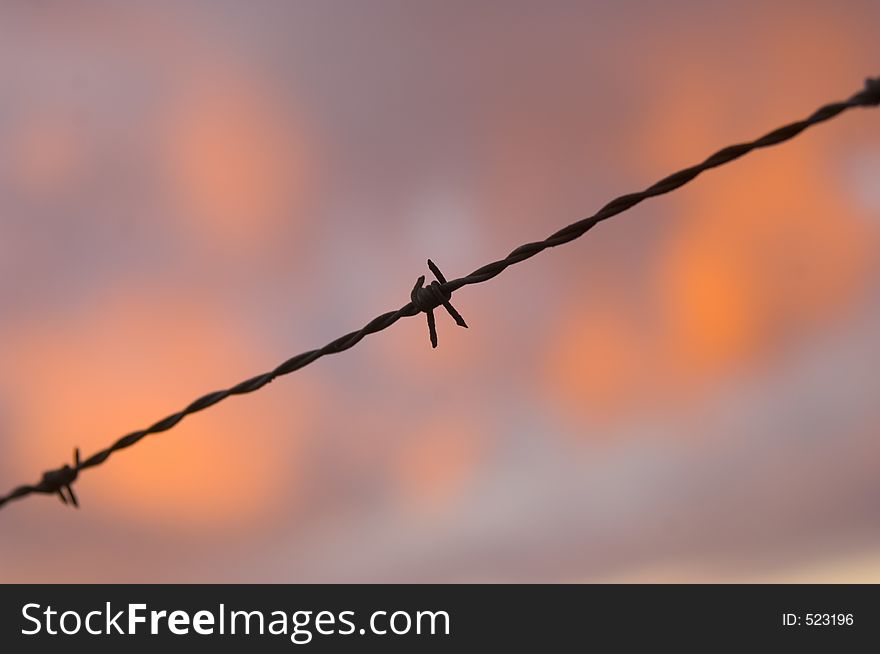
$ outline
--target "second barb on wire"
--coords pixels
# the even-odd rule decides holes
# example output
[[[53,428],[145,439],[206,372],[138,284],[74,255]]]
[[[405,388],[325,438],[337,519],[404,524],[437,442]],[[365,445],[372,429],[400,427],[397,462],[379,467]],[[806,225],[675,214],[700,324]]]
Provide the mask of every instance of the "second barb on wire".
[[[437,348],[438,342],[434,309],[442,305],[459,326],[467,328],[468,326],[463,318],[451,303],[451,291],[445,290],[442,285],[449,283],[433,261],[428,259],[427,264],[436,279],[424,287],[425,275],[420,276],[411,292],[411,300],[414,306],[418,311],[426,313],[430,339],[433,348]]]

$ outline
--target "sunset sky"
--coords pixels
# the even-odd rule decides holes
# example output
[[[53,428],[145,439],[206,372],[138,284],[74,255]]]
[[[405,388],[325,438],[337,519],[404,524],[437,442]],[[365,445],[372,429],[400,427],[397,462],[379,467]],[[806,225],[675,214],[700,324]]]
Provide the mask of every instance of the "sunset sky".
[[[404,305],[429,256],[452,279],[500,257],[727,145],[756,137],[859,90],[865,77],[880,75],[880,4],[875,1],[686,2],[298,1],[6,2],[0,9],[0,490],[38,481],[43,471],[69,462],[74,445],[88,455],[213,391],[234,384]],[[580,240],[545,253],[453,298],[471,329],[459,329],[442,309],[437,315],[440,346],[431,350],[424,316],[412,318],[245,397],[233,398],[117,455],[78,479],[79,512],[43,495],[12,503],[0,510],[0,582],[880,581],[880,110],[855,109],[784,144],[746,157],[604,223]]]

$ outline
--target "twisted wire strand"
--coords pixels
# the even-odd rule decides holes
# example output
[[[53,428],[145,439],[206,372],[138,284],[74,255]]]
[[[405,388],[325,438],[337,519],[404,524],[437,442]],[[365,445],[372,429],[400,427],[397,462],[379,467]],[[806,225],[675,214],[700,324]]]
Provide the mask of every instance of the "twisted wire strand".
[[[436,346],[436,334],[433,324],[433,308],[447,305],[453,292],[467,285],[482,283],[494,278],[510,266],[526,260],[547,249],[570,242],[582,236],[597,224],[629,209],[649,198],[668,193],[688,183],[705,171],[728,163],[756,149],[765,148],[790,140],[808,128],[831,119],[851,108],[880,105],[880,78],[868,78],[863,89],[845,101],[825,105],[806,118],[778,128],[755,140],[725,147],[699,163],[669,175],[640,192],[623,195],[609,202],[594,214],[558,230],[545,239],[519,246],[504,258],[482,266],[466,276],[446,281],[432,261],[428,263],[438,280],[422,290],[420,282],[413,291],[410,302],[395,311],[389,311],[375,318],[360,329],[341,336],[322,347],[293,356],[270,371],[250,378],[230,388],[209,393],[190,403],[187,407],[160,420],[147,428],[132,432],[120,438],[110,446],[81,461],[77,449],[73,464],[45,472],[40,483],[20,486],[0,498],[0,507],[15,499],[38,493],[59,495],[64,502],[79,506],[71,487],[81,471],[104,463],[113,453],[132,446],[147,436],[169,430],[187,416],[204,410],[231,396],[255,392],[279,377],[296,371],[326,355],[339,353],[351,348],[368,335],[387,329],[402,318],[426,312],[431,330],[432,345]],[[465,326],[463,319],[453,309],[451,313],[458,324]]]

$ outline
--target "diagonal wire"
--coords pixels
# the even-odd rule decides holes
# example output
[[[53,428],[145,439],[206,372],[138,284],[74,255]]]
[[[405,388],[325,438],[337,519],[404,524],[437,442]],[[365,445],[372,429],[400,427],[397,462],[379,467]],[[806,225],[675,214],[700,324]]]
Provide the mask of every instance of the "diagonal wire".
[[[825,105],[805,119],[780,127],[753,141],[725,147],[698,164],[669,175],[642,191],[621,196],[609,202],[593,215],[566,226],[543,240],[522,245],[503,258],[483,266],[466,276],[447,281],[431,261],[428,265],[438,279],[423,287],[424,278],[420,278],[412,292],[410,302],[399,309],[387,312],[373,319],[363,327],[338,338],[320,348],[301,353],[285,361],[272,370],[246,380],[230,388],[206,394],[179,411],[160,420],[149,427],[128,434],[82,461],[76,449],[73,464],[46,472],[38,484],[20,486],[0,498],[0,507],[13,500],[37,493],[59,495],[63,502],[79,506],[71,487],[80,471],[102,464],[115,452],[132,446],[148,435],[168,431],[188,415],[204,410],[231,396],[254,392],[281,376],[289,374],[326,355],[342,352],[354,346],[368,335],[387,329],[402,318],[427,313],[433,346],[437,346],[432,310],[443,305],[460,326],[467,326],[449,302],[453,292],[465,286],[484,282],[498,275],[510,266],[530,258],[546,249],[567,243],[582,236],[597,224],[629,209],[646,199],[668,193],[691,181],[704,171],[726,164],[756,149],[768,147],[789,140],[808,128],[828,120],[851,108],[880,105],[880,78],[868,78],[863,89],[845,101]]]

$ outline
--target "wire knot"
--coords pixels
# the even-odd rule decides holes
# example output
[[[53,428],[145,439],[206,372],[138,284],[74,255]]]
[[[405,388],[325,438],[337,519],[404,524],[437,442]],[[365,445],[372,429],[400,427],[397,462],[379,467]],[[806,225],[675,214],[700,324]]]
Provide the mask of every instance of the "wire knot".
[[[419,312],[426,312],[432,348],[436,348],[438,344],[435,319],[433,310],[442,305],[459,326],[468,327],[463,318],[451,304],[451,292],[444,290],[442,285],[447,283],[447,281],[437,266],[429,259],[427,263],[429,268],[437,279],[424,287],[425,276],[419,277],[411,293],[411,302]]]
[[[867,104],[872,105],[880,105],[880,77],[873,78],[867,78],[865,81],[865,88],[863,92],[863,96]]]
[[[65,504],[71,504],[75,507],[79,507],[77,498],[72,489],[72,484],[77,478],[80,465],[80,452],[77,447],[74,451],[74,466],[66,464],[60,468],[50,471],[44,473],[41,481],[36,487],[39,492],[50,494],[57,493],[61,500]],[[65,497],[65,489],[68,493]]]

